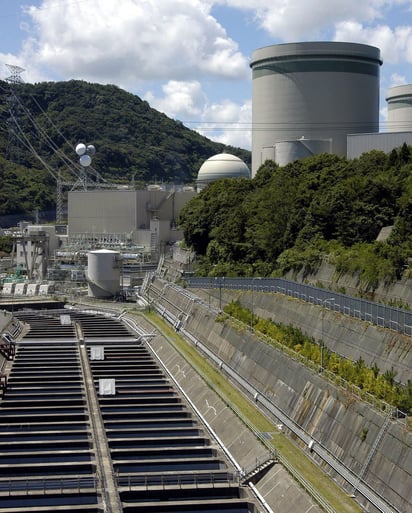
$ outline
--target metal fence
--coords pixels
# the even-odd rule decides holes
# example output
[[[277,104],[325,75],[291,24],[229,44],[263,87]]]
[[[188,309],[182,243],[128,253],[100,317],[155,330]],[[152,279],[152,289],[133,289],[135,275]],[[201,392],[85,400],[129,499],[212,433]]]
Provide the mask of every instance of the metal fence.
[[[381,327],[392,329],[404,335],[412,336],[412,312],[401,308],[397,308],[363,299],[354,297],[305,284],[291,281],[281,278],[238,278],[218,277],[214,278],[186,277],[187,287],[209,289],[207,288],[219,289],[220,293],[222,289],[248,290],[262,292],[277,292],[357,318]]]

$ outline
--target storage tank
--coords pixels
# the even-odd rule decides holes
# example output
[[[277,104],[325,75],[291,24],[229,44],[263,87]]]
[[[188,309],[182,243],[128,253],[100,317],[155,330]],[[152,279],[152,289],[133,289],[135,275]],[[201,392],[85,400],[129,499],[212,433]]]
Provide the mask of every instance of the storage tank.
[[[290,141],[302,139],[332,139],[331,152],[346,157],[346,134],[378,132],[379,126],[379,81],[381,61],[380,50],[372,46],[354,43],[334,42],[299,42],[268,46],[255,50],[251,62],[253,85],[252,110],[252,176],[262,164],[262,156],[266,153],[265,148],[273,146],[279,141]]]
[[[120,252],[102,249],[100,250],[92,251],[88,253],[88,268],[87,272],[88,290],[88,295],[92,297],[101,298],[113,297],[119,294],[121,289],[120,284]]]
[[[400,85],[389,89],[386,97],[388,114],[387,123],[387,132],[407,132],[412,131],[412,85]]]
[[[280,166],[284,166],[289,163],[300,159],[324,153],[331,153],[331,139],[317,140],[311,140],[302,138],[304,139],[289,141],[280,141],[275,144],[275,160]]]

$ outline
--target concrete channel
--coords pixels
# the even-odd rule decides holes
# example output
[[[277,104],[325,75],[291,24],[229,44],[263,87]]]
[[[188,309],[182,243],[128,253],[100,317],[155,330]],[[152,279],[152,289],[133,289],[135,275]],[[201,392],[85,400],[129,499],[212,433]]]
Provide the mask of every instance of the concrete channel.
[[[77,310],[58,309],[37,312],[22,310],[13,314],[25,327],[24,335],[15,341],[15,358],[6,363],[7,384],[0,402],[0,511],[5,513],[38,512],[72,512],[77,511],[119,513],[151,512],[254,513],[266,510],[251,492],[251,488],[241,483],[238,469],[202,423],[169,375],[135,333],[115,318]]]

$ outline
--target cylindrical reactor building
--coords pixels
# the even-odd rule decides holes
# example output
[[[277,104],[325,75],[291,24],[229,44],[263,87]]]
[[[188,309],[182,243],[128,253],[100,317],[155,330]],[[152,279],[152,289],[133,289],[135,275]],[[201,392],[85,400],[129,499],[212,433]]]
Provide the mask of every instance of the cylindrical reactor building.
[[[276,143],[280,141],[290,141],[303,139],[314,140],[331,140],[331,152],[346,157],[346,134],[377,132],[379,128],[379,82],[381,59],[379,49],[371,46],[353,43],[331,42],[303,42],[275,45],[261,48],[254,51],[251,63],[253,83],[252,118],[252,176],[264,162],[263,157],[271,153],[268,149],[272,148],[276,159]]]
[[[412,85],[404,85],[393,87],[389,89],[386,97],[388,113],[387,122],[387,132],[408,132],[412,131]]]

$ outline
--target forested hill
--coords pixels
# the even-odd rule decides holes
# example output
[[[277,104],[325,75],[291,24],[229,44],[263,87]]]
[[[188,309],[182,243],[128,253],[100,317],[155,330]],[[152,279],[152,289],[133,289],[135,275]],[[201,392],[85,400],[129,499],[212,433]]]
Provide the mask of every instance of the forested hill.
[[[212,183],[188,203],[182,211],[179,222],[183,229],[186,243],[197,252],[200,274],[216,276],[271,276],[284,275],[287,271],[304,269],[313,273],[326,256],[339,272],[357,273],[360,281],[368,288],[374,288],[380,280],[393,281],[408,273],[412,278],[412,148],[404,145],[387,155],[379,150],[364,154],[358,159],[350,160],[332,155],[321,155],[294,162],[282,167],[268,161],[251,180],[223,180]],[[394,226],[390,236],[384,243],[376,240],[382,227]]]
[[[69,181],[70,175],[62,154],[76,162],[75,146],[80,142],[94,145],[97,151],[92,165],[106,180],[117,183],[145,183],[156,182],[193,183],[201,164],[212,155],[225,151],[238,156],[250,165],[250,152],[216,143],[187,128],[182,124],[151,108],[147,102],[113,85],[101,85],[73,80],[65,82],[49,82],[34,84],[10,84],[0,81],[0,177],[2,185],[0,189],[0,214],[20,213],[53,208],[56,194],[56,182],[46,167],[50,167],[56,173],[60,170]],[[27,148],[30,144],[43,160],[46,166]]]

